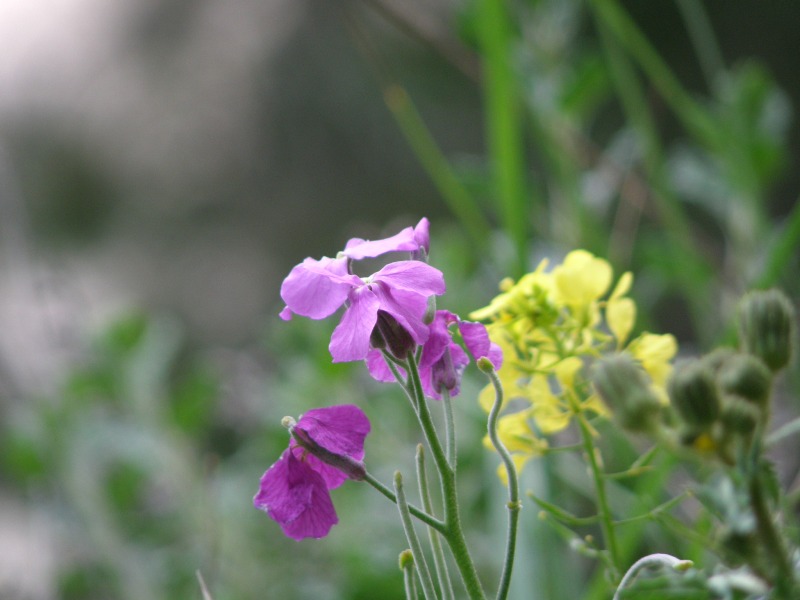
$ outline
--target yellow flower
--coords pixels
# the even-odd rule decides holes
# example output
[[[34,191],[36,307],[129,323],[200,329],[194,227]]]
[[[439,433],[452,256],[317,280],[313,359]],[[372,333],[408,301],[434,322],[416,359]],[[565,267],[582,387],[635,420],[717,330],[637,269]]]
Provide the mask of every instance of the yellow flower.
[[[575,416],[585,412],[608,417],[608,408],[593,391],[587,380],[584,366],[608,352],[626,349],[639,361],[652,379],[654,389],[661,400],[666,401],[664,386],[677,346],[673,337],[646,333],[628,342],[636,320],[636,305],[627,295],[634,279],[631,273],[623,273],[605,300],[613,281],[613,270],[608,262],[584,250],[569,252],[561,264],[548,271],[546,259],[516,282],[506,278],[501,285],[501,293],[485,307],[470,314],[471,319],[488,321],[487,327],[491,339],[503,349],[505,360],[498,374],[504,390],[504,401],[517,400],[526,403],[523,409],[500,419],[499,434],[520,465],[546,450],[546,441],[536,437],[531,426],[533,421],[542,435],[551,435],[568,427]],[[488,412],[495,400],[494,386],[488,386],[480,394],[479,403]]]

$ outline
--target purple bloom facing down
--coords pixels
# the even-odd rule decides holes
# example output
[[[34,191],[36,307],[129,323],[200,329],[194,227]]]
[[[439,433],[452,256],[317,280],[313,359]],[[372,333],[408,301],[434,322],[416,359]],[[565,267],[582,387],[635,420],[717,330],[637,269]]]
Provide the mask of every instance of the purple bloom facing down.
[[[294,428],[295,432],[301,431],[303,436],[309,438],[328,453],[360,462],[364,457],[364,442],[371,428],[370,422],[364,413],[354,405],[338,405],[329,407],[309,410],[301,416]],[[311,454],[306,454],[305,459],[308,464],[323,477],[328,489],[333,489],[339,486],[348,478],[348,474]],[[297,447],[297,442],[293,438],[290,442],[290,447]]]
[[[407,227],[397,234],[385,239],[369,241],[358,238],[353,238],[348,241],[342,254],[353,260],[360,260],[366,258],[374,258],[390,252],[406,251],[416,255],[422,248],[427,256],[429,252],[429,220],[423,217],[415,228]]]
[[[293,269],[282,284],[281,295],[286,305],[280,316],[287,321],[293,313],[315,319],[328,317],[346,302],[347,308],[339,324],[334,330],[329,347],[334,363],[365,359],[370,346],[370,336],[377,321],[378,309],[391,315],[410,335],[417,344],[422,344],[427,340],[428,328],[423,322],[429,296],[442,294],[446,291],[442,272],[420,261],[401,261],[388,264],[372,276],[364,279],[347,272],[347,257],[336,259],[324,258],[319,261],[309,258]]]
[[[293,439],[278,461],[271,466],[262,476],[259,489],[253,500],[255,507],[264,511],[281,526],[287,536],[297,540],[309,537],[324,537],[338,520],[330,495],[329,490],[339,486],[349,475],[356,479],[358,470],[350,467],[360,466],[363,473],[364,440],[370,429],[370,424],[365,414],[355,405],[339,405],[307,411],[292,428],[313,445],[325,462],[302,447]],[[342,464],[348,473],[340,471],[332,464]]]
[[[420,378],[425,396],[440,400],[442,390],[447,389],[452,397],[460,393],[460,382],[462,373],[469,362],[469,357],[461,347],[453,341],[449,326],[456,322],[467,349],[476,359],[486,356],[498,370],[502,363],[502,352],[499,347],[491,341],[483,324],[465,321],[449,311],[438,310],[429,328],[429,337],[423,348],[419,364]],[[395,380],[380,351],[372,350],[367,357],[367,366],[372,377],[379,381],[388,382]]]

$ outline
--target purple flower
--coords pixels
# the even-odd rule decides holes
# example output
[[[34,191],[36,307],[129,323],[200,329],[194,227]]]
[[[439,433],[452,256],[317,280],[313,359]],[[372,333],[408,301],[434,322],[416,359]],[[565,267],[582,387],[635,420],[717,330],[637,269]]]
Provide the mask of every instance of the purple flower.
[[[286,535],[296,540],[312,537],[323,538],[338,521],[329,491],[339,486],[348,478],[356,479],[363,478],[364,439],[370,430],[370,424],[365,414],[355,405],[338,405],[308,411],[291,428],[293,436],[289,446],[261,478],[259,490],[253,498],[254,507],[264,511],[280,525]],[[295,438],[300,438],[304,442],[298,443]]]
[[[414,228],[408,227],[395,235],[381,240],[367,241],[360,238],[353,238],[348,241],[342,254],[353,260],[360,260],[366,258],[373,258],[390,252],[407,251],[412,253],[412,258],[429,255],[429,221],[424,216]],[[424,249],[424,255],[419,251]]]
[[[428,297],[445,293],[444,277],[441,272],[420,261],[400,261],[389,264],[365,280],[348,272],[347,256],[335,259],[325,258],[318,261],[310,258],[293,268],[281,285],[281,295],[287,306],[279,315],[285,320],[290,320],[292,313],[315,319],[321,319],[331,315],[345,303],[347,307],[338,326],[334,329],[329,347],[334,362],[344,362],[365,359],[370,347],[370,336],[377,322],[379,309],[389,314],[411,337],[416,344],[424,344],[428,337],[428,326],[423,322]]]
[[[462,373],[469,362],[469,358],[461,346],[453,341],[449,326],[456,322],[462,338],[469,352],[477,359],[486,356],[498,370],[502,364],[502,352],[499,346],[491,341],[483,324],[461,320],[457,315],[445,310],[438,310],[429,328],[429,337],[422,350],[419,365],[420,380],[426,396],[441,400],[441,392],[447,388],[451,396],[456,396],[460,391],[460,382]],[[367,358],[367,366],[372,377],[379,381],[387,382],[394,381],[394,377],[379,350],[371,350]]]

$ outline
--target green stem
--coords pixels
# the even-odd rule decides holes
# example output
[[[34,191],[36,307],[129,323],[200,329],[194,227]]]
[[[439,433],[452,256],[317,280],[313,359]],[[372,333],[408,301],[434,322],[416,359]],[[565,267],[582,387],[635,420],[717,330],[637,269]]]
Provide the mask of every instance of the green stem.
[[[428,530],[430,543],[432,550],[434,562],[434,566],[443,600],[453,600],[455,598],[440,538],[436,530],[429,528]],[[433,514],[432,502],[428,486],[425,465],[423,445],[419,444],[417,447],[416,462],[420,496],[425,510],[428,514]]]
[[[437,598],[428,566],[422,551],[420,543],[412,522],[408,504],[407,504],[404,493],[402,476],[400,472],[396,470],[394,478],[394,485],[397,501],[397,505],[405,534],[411,548],[419,580],[422,586],[424,597],[428,600],[435,600]]]
[[[455,473],[457,466],[454,418],[451,398],[448,389],[442,390],[442,398],[445,426],[445,437],[446,457],[451,468]]]
[[[446,528],[445,524],[426,512],[421,510],[413,505],[408,505],[408,509],[411,515],[418,519],[425,524],[442,534],[446,533]],[[398,502],[396,495],[387,487],[367,472],[365,476],[364,480],[379,492],[395,504]]]
[[[479,366],[490,379],[494,387],[496,398],[488,417],[488,433],[493,445],[501,457],[505,466],[507,474],[509,498],[507,505],[509,511],[508,518],[507,542],[503,568],[497,593],[496,600],[505,600],[508,594],[515,555],[518,524],[521,507],[518,478],[513,458],[502,442],[497,431],[497,424],[500,411],[503,401],[503,388],[498,376],[487,359],[480,359]]]
[[[407,561],[409,562],[403,566],[404,589],[405,587],[406,600],[417,600],[418,596],[416,588],[416,584],[414,576],[414,565],[413,561]]]
[[[444,518],[446,531],[442,533],[450,548],[469,598],[473,600],[485,600],[485,595],[474,564],[469,552],[460,519],[455,472],[450,466],[434,426],[424,395],[416,361],[413,356],[409,356],[406,361],[410,387],[417,399],[417,415],[440,475],[444,508]]]
[[[618,581],[621,571],[621,564],[620,553],[614,527],[613,516],[610,509],[605,487],[605,481],[598,458],[599,451],[593,444],[591,430],[582,412],[578,412],[575,417],[580,429],[583,445],[591,475],[594,483],[597,499],[599,517],[609,561],[613,571],[611,575],[614,581]]]

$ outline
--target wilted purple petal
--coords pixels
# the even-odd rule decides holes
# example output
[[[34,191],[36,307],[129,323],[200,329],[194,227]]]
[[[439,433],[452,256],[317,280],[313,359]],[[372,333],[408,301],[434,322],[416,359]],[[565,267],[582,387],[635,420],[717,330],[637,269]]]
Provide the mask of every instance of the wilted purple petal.
[[[328,407],[310,410],[303,415],[294,427],[303,431],[317,444],[329,452],[348,457],[360,462],[364,456],[364,441],[371,428],[369,420],[360,408],[354,405],[337,405]],[[323,477],[329,490],[337,487],[347,479],[347,475],[335,467],[325,463],[309,453],[305,458],[309,465]],[[294,439],[290,442],[290,447],[297,446]]]
[[[345,362],[365,359],[370,347],[370,336],[377,320],[377,313],[381,304],[377,296],[368,287],[364,286],[358,289],[353,290],[349,297],[351,303],[345,312],[340,322],[333,332],[329,346],[329,350],[333,358],[333,362]]]
[[[449,324],[457,321],[458,317],[449,311],[441,310],[437,310],[435,316],[429,327],[430,334],[428,340],[425,344],[420,359],[420,366],[431,366],[441,358],[447,348],[452,342],[452,337],[448,328]]]
[[[487,330],[483,324],[475,322],[463,321],[459,321],[458,327],[466,346],[476,360],[482,357],[487,357],[490,361],[496,370],[501,367],[503,359],[502,351],[499,346],[490,340]]]
[[[288,320],[291,316],[290,312],[314,319],[321,319],[331,315],[345,302],[351,289],[363,283],[358,277],[347,272],[347,258],[333,259],[325,257],[320,260],[308,258],[294,268],[284,280],[281,287],[281,296],[287,306],[281,313],[281,318]]]
[[[304,462],[298,459],[291,450],[286,450],[278,461],[265,472],[261,479],[259,490],[253,499],[254,507],[264,511],[280,525],[286,535],[296,540],[300,540],[309,537],[320,538],[326,536],[338,519],[323,477]]]

